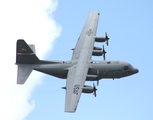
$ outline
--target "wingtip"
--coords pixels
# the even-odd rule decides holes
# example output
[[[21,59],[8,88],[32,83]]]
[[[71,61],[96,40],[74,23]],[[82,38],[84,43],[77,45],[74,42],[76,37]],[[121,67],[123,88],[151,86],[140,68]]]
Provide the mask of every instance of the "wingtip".
[[[65,112],[70,113],[75,113],[75,111],[69,111],[65,110]]]
[[[77,107],[75,108],[70,108],[66,107],[65,110],[65,112],[72,113],[76,112]]]
[[[96,14],[100,15],[100,12],[96,11],[92,11],[88,13],[98,13]]]

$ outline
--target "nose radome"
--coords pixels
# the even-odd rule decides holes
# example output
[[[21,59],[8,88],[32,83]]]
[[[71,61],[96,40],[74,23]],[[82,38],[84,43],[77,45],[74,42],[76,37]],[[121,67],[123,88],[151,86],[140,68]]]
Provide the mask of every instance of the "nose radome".
[[[136,68],[134,68],[133,71],[134,73],[138,73],[140,71]]]

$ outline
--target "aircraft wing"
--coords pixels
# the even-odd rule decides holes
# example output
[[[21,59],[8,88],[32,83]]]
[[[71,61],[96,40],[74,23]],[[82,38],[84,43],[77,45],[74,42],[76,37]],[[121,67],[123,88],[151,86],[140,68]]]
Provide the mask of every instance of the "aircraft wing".
[[[75,46],[72,58],[72,60],[77,59],[78,59],[84,56],[85,55],[80,55],[85,53],[83,52],[86,52],[87,59],[90,59],[92,55],[93,45],[94,47],[95,38],[94,38],[96,35],[97,27],[100,13],[98,12],[92,12],[90,13],[89,13],[88,17],[85,23],[82,31],[79,38],[78,39],[76,46]]]
[[[82,92],[82,89],[84,85],[87,75],[89,67],[89,61],[91,58],[94,45],[95,40],[94,37],[96,34],[97,26],[100,12],[91,12],[88,17],[86,21],[82,31],[75,48],[73,53],[72,60],[78,61],[76,63],[76,64],[69,68],[68,75],[67,74],[66,89],[66,95],[65,108],[65,112],[75,112]]]

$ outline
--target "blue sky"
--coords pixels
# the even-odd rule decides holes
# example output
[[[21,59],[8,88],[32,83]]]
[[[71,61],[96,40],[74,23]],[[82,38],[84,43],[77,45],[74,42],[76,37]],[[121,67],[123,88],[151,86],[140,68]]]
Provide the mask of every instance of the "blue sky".
[[[62,0],[58,0],[58,5],[54,13],[50,15],[62,28],[62,30],[58,39],[56,34],[56,39],[53,43],[53,48],[45,55],[44,59],[53,60],[70,60],[71,58],[72,52],[71,48],[74,48],[89,12],[94,11],[99,11],[100,15],[97,33],[97,36],[104,36],[104,32],[108,32],[110,39],[108,48],[105,44],[105,48],[107,52],[106,57],[107,60],[117,60],[126,61],[130,63],[135,67],[139,69],[139,73],[135,75],[117,80],[107,80],[105,79],[100,81],[100,85],[96,88],[98,89],[96,98],[90,94],[82,94],[76,113],[64,113],[65,99],[65,91],[60,88],[66,85],[66,81],[47,75],[43,75],[42,80],[40,84],[36,86],[31,95],[29,102],[31,104],[35,101],[35,106],[27,116],[24,120],[48,120],[52,119],[61,120],[71,120],[69,119],[77,120],[81,120],[85,119],[92,120],[94,119],[99,120],[130,120],[152,120],[153,118],[153,90],[152,63],[153,59],[152,55],[153,23],[152,24],[153,18],[153,2],[150,0],[141,0],[137,1],[127,0],[129,1],[114,0],[113,2],[109,0],[83,1],[80,0],[76,1],[68,0],[66,1]],[[103,60],[103,57],[93,57],[93,59],[98,60]],[[86,85],[92,85],[92,82],[87,82]],[[37,44],[36,46],[36,51],[38,54],[40,46],[37,51]],[[100,46],[103,44],[99,43],[95,46]],[[30,43],[36,44],[31,41]]]
[[[69,0],[65,1],[61,0],[58,0],[58,5],[57,9],[54,13],[54,18],[62,27],[61,35],[55,40],[51,53],[47,54],[46,59],[63,60],[67,60],[71,59],[72,52],[71,50],[75,45],[79,36],[85,21],[90,11],[98,11],[101,13],[97,32],[97,36],[104,36],[105,31],[108,32],[110,39],[108,48],[105,44],[105,48],[107,52],[106,57],[107,60],[119,60],[126,61],[130,63],[135,67],[139,68],[139,73],[135,75],[117,80],[102,80],[97,88],[97,99],[92,95],[82,94],[76,113],[71,114],[64,112],[65,96],[65,91],[59,88],[65,85],[65,80],[61,80],[47,75],[44,75],[42,84],[36,87],[32,95],[31,99],[34,99],[36,104],[35,108],[28,116],[25,120],[42,119],[48,120],[52,119],[61,120],[59,119],[68,120],[72,119],[75,120],[81,120],[86,119],[90,120],[94,119],[109,120],[139,120],[145,120],[143,119],[152,120],[153,118],[153,91],[152,62],[153,58],[151,54],[152,50],[153,28],[153,9],[152,7],[153,3],[151,0],[143,1],[145,0],[135,1],[130,0],[128,1],[115,0],[113,2],[109,0],[83,1],[73,1]],[[93,59],[98,60],[103,60],[102,57],[93,57]],[[92,82],[87,82],[88,85],[92,85]],[[97,46],[101,46],[103,44],[96,44]]]

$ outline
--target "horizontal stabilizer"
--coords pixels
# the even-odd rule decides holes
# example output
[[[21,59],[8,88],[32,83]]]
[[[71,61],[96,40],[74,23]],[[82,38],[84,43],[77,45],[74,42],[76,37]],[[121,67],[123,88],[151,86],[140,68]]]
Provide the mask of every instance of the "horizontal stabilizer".
[[[28,45],[31,49],[33,52],[34,53],[36,54],[35,49],[35,45],[30,45],[32,44],[29,45],[28,43]]]
[[[27,79],[32,71],[33,70],[33,66],[31,65],[18,65],[18,69],[17,78],[17,84],[24,84]]]

